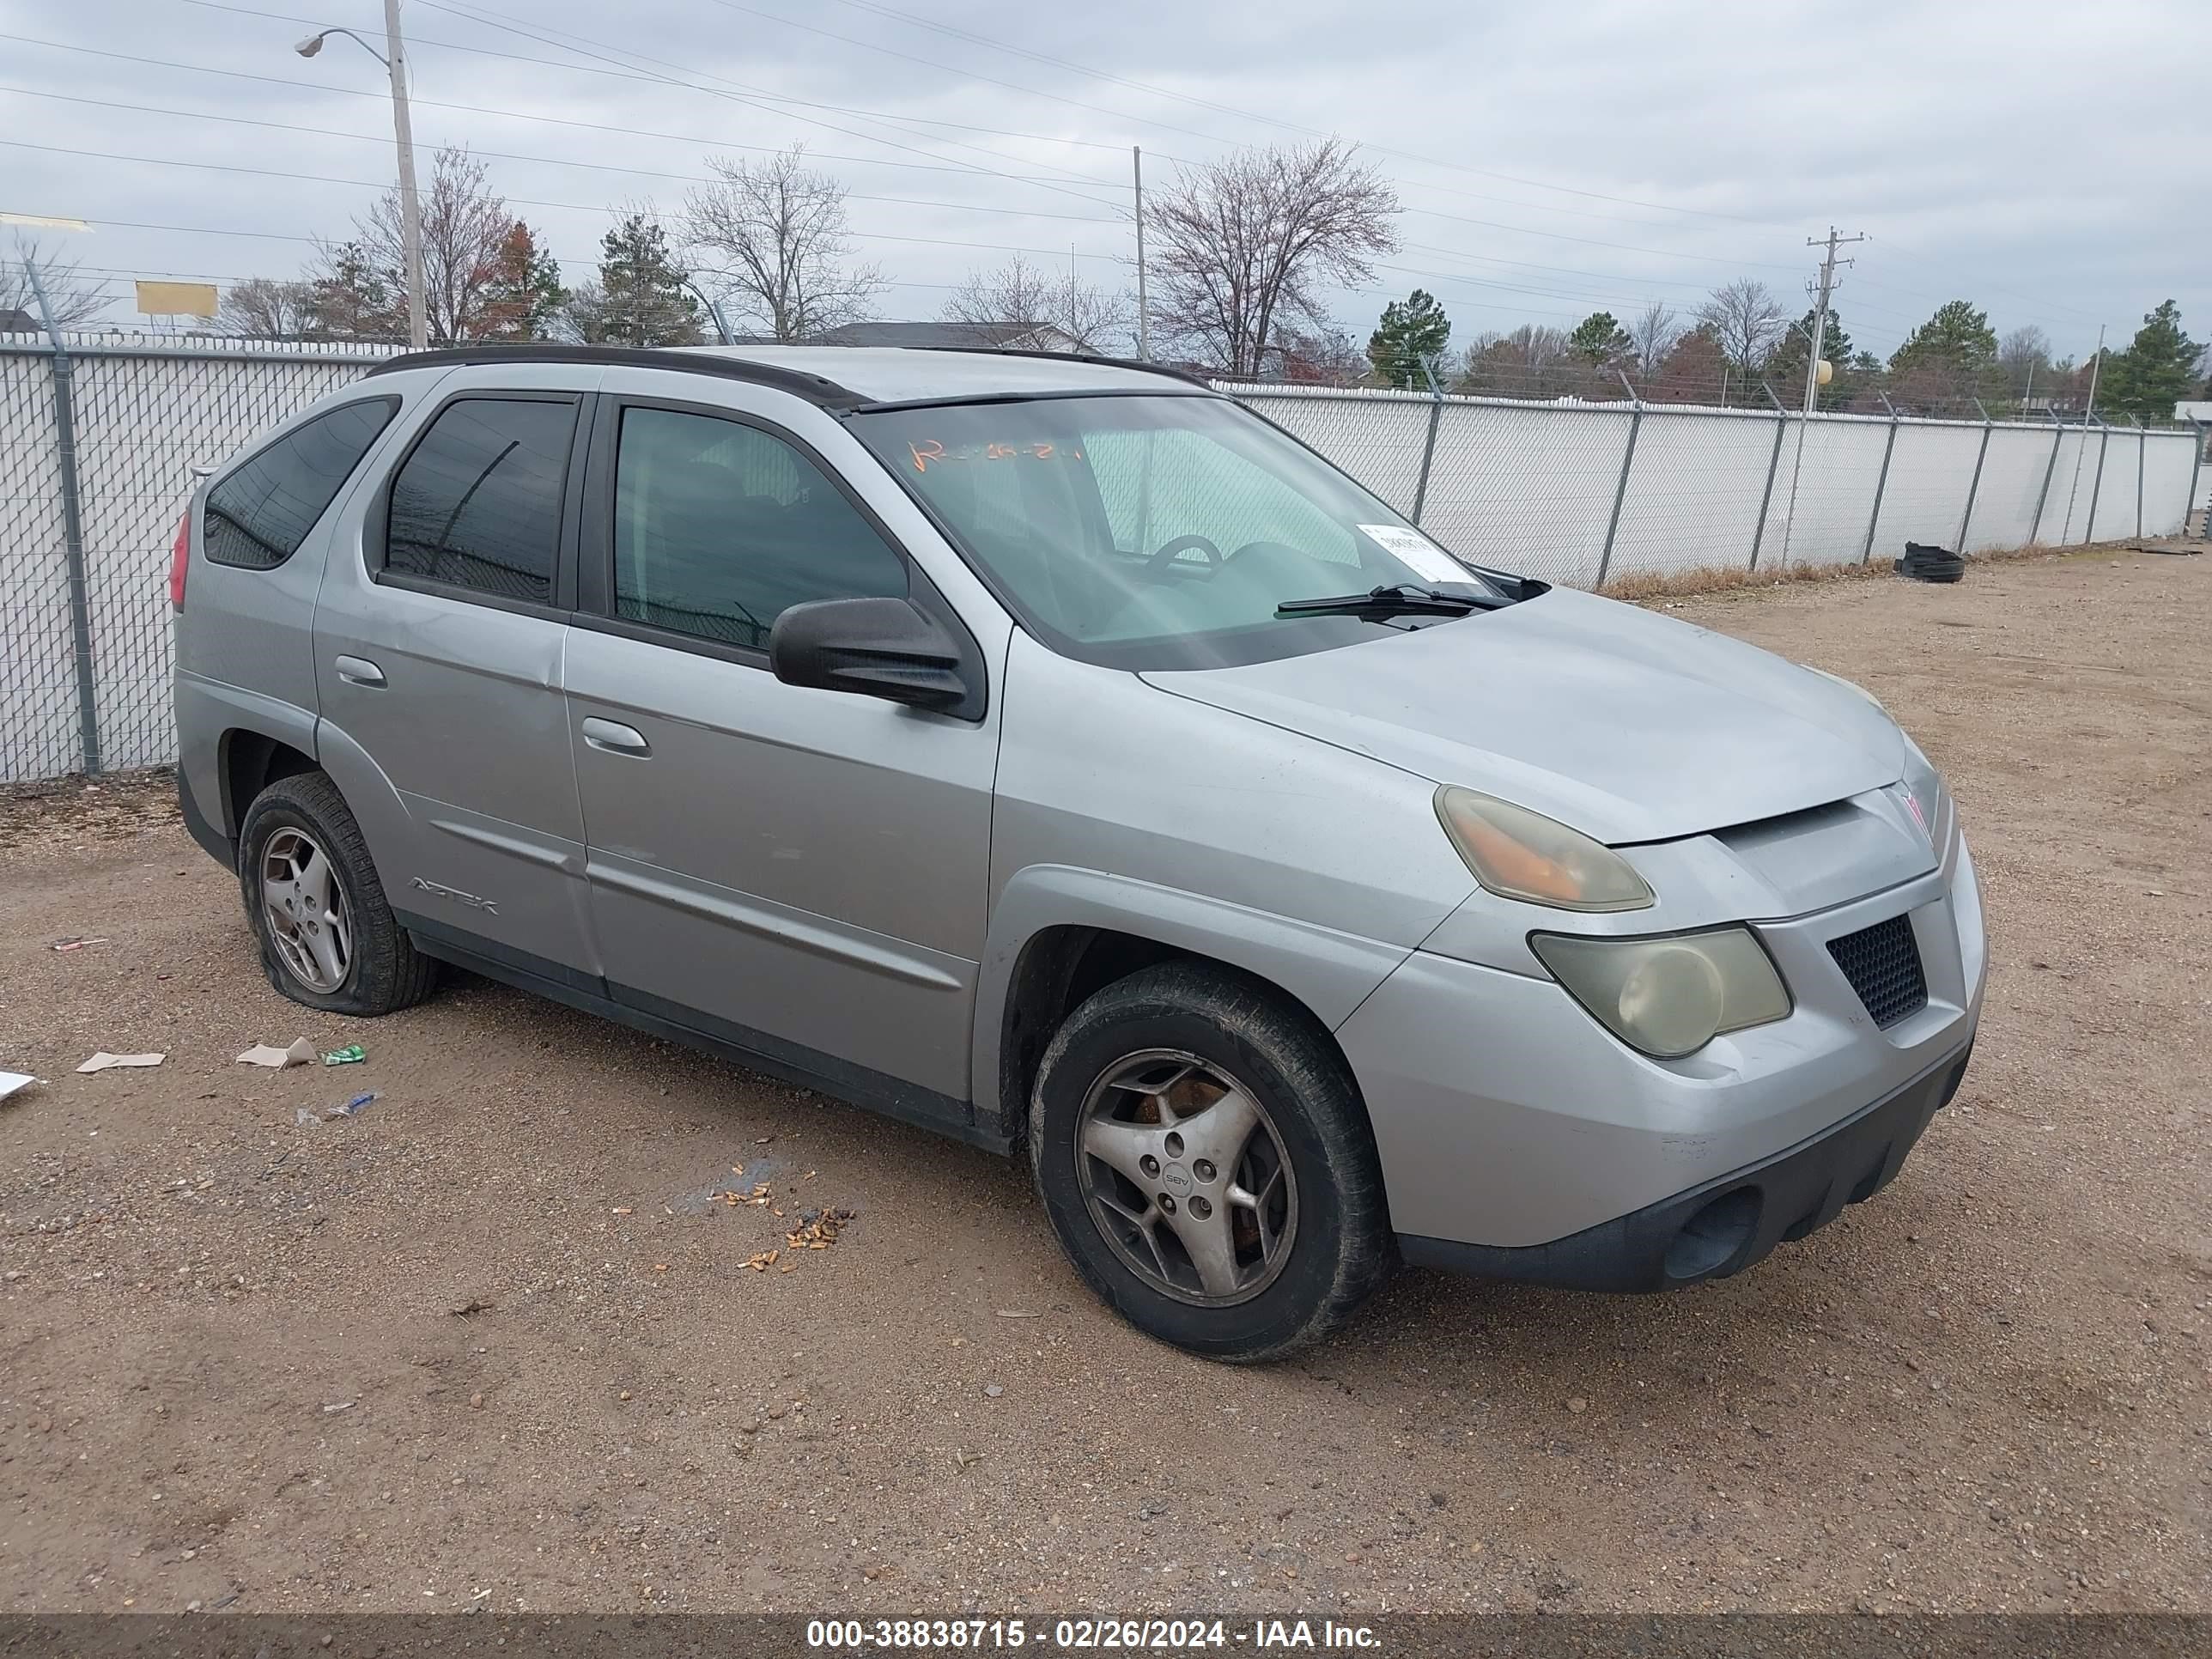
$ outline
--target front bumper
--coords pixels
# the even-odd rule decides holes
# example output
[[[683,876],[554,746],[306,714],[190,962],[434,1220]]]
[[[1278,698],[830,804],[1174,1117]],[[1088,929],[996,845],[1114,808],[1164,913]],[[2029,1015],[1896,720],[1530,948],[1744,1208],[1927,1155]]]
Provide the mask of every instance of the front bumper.
[[[1570,1284],[1652,1288],[1735,1271],[1885,1182],[1954,1085],[1978,1027],[1987,957],[1975,872],[1961,842],[1939,869],[1875,894],[1789,920],[1753,924],[1790,988],[1796,1006],[1787,1019],[1722,1036],[1682,1060],[1651,1060],[1616,1041],[1553,981],[1425,951],[1415,951],[1336,1032],[1370,1109],[1395,1226],[1411,1259]],[[1827,942],[1900,915],[1910,917],[1928,986],[1927,1006],[1886,1029],[1878,1028],[1827,949]],[[1704,1250],[1678,1237],[1711,1201],[1757,1188],[1696,1224],[1717,1241]]]
[[[1963,1052],[1887,1098],[1784,1152],[1642,1209],[1547,1243],[1516,1248],[1485,1246],[1414,1235],[1399,1235],[1401,1255],[1413,1265],[1578,1289],[1620,1292],[1656,1292],[1737,1273],[1764,1259],[1778,1244],[1802,1237],[1833,1219],[1845,1206],[1869,1199],[1893,1179],[1933,1115],[1956,1095],[1970,1057]]]

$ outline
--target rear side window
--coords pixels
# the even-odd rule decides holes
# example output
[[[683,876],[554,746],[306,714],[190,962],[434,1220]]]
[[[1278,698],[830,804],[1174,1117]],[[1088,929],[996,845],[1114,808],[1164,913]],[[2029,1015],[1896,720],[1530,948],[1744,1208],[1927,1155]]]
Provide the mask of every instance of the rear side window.
[[[333,409],[265,447],[213,488],[204,514],[204,552],[213,563],[256,569],[270,569],[286,561],[299,547],[396,411],[398,400],[387,398],[358,401]]]
[[[577,406],[574,399],[471,398],[453,402],[440,413],[399,468],[391,487],[385,569],[502,599],[550,604],[552,599],[567,467]]]

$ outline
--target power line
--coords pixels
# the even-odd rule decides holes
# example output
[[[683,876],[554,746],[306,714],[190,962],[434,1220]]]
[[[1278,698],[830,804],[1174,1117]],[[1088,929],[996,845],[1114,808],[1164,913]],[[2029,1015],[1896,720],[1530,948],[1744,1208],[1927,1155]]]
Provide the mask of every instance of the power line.
[[[1332,136],[1313,127],[1132,80],[1092,66],[1016,46],[933,20],[922,18],[875,0],[840,0],[840,3],[1097,79],[1315,137]],[[1769,227],[1783,222],[1582,190],[1442,160],[1364,141],[1354,141],[1376,152],[1534,188],[1653,210]]]
[[[768,94],[734,81],[725,82],[727,86],[742,88],[742,92],[727,91],[717,87],[702,86],[665,74],[640,72],[631,69],[609,65],[612,59],[599,64],[577,64],[447,41],[416,38],[411,46],[455,52],[656,85],[674,86],[803,122],[866,142],[944,161],[949,159],[933,151],[809,116],[770,108],[775,103],[804,105],[808,107],[838,109],[842,107]],[[295,15],[267,12],[214,0],[183,0],[186,3],[207,9],[298,25],[313,26],[316,20]],[[533,34],[516,24],[492,25],[585,57],[594,55]],[[1035,187],[1052,190],[1101,205],[1112,205],[1059,184],[1031,180]],[[1003,161],[1007,157],[951,139],[939,139],[934,142],[974,149]],[[861,118],[887,122],[899,118],[862,110]],[[971,171],[1000,177],[988,169],[971,166]]]
[[[356,133],[208,112],[179,109],[0,84],[2,93],[149,114],[232,124],[387,145],[392,141],[390,133]],[[410,96],[411,106],[574,127],[597,132],[698,145],[704,149],[781,154],[787,147],[733,143],[718,137],[661,132]],[[916,162],[810,151],[811,159],[860,165],[974,176],[966,164]],[[697,175],[654,173],[654,170],[479,149],[470,144],[470,153],[476,156],[605,171],[628,172],[682,179]],[[119,54],[101,54],[157,67],[225,75],[237,72]],[[314,82],[249,76],[240,77],[306,89],[351,93],[352,89],[322,87]],[[383,100],[387,94],[363,92],[357,94]],[[1118,181],[1100,179],[1094,182],[1110,188]]]
[[[49,153],[139,164],[240,173],[384,191],[392,188],[387,181],[349,179],[233,164],[115,154],[0,138],[0,145]],[[1111,219],[900,197],[848,194],[845,199],[1094,223],[1118,224]],[[592,212],[608,212],[608,204],[579,204],[516,197],[501,198],[520,205]],[[905,240],[896,236],[877,236],[875,240]],[[868,233],[849,232],[855,236]]]
[[[93,219],[86,222],[118,228],[316,244],[319,238],[294,233],[270,233],[239,228],[167,224],[110,219]],[[875,240],[1007,252],[1028,253],[1054,258],[1065,258],[1066,249],[1054,250],[945,239],[897,237],[854,232],[853,235]],[[582,261],[562,261],[566,263],[586,263]]]
[[[1717,256],[1685,253],[1676,250],[1654,248],[1572,236],[1560,233],[1543,231],[1520,225],[1479,219],[1430,210],[1414,208],[1406,211],[1425,214],[1449,221],[1517,234],[1536,235],[1578,244],[1582,246],[1609,248],[1656,257],[1686,258],[1705,263],[1741,268],[1785,270],[1793,268],[1726,258]],[[762,93],[759,98],[767,102],[796,105],[809,107],[830,109],[854,114],[864,119],[882,121],[887,124],[897,122],[921,123],[1039,143],[1079,144],[1103,149],[1119,149],[1116,145],[1094,144],[1093,141],[1067,139],[1047,135],[1019,132],[1000,129],[969,126],[964,124],[945,122],[922,117],[889,117],[875,112],[839,105],[830,105]],[[714,143],[688,135],[668,133],[658,133],[630,128],[579,121],[516,111],[498,110],[479,106],[423,100],[416,100],[422,106],[449,109],[497,118],[541,121],[548,124],[571,126],[580,130],[610,132],[643,138],[682,143]],[[672,85],[704,94],[726,98],[742,104],[752,104],[752,100],[736,97],[712,88],[696,86],[673,76],[640,73],[617,64],[611,70],[592,69],[587,66],[532,58],[520,54],[495,52],[486,48],[465,46],[448,42],[426,43],[444,48],[556,67],[580,70],[586,73],[613,74],[622,78]],[[78,52],[122,61],[138,63],[170,70],[180,68],[194,72],[214,74],[268,84],[300,88],[315,87],[318,83],[289,80],[217,69],[206,65],[179,64],[63,43],[34,40],[29,37],[0,33],[0,39],[8,39],[59,50]],[[827,156],[823,159],[851,161],[855,164],[898,167],[923,170],[979,174],[994,179],[1034,184],[1047,188],[1057,188],[1055,181],[1040,178],[1024,179],[945,158],[938,158],[935,165],[864,157]],[[648,168],[623,168],[603,163],[564,161],[552,157],[525,156],[500,152],[480,152],[495,157],[550,166],[575,167],[605,172],[625,172],[641,177],[663,177],[675,179],[695,178],[698,175],[659,173]],[[1571,276],[1586,276],[1601,281],[1608,273],[1601,272],[1585,272],[1568,268],[1540,266],[1532,262],[1504,260],[1491,256],[1472,254],[1458,250],[1419,244],[1407,244],[1412,247],[1423,249],[1454,258],[1473,260],[1480,263],[1520,266],[1530,270],[1548,270]],[[1625,205],[1647,207],[1656,210],[1700,213],[1700,210],[1678,209],[1666,204],[1637,202],[1634,198],[1605,197],[1601,193],[1571,190],[1567,187],[1544,185],[1540,181],[1516,179],[1510,175],[1486,173],[1482,168],[1466,168],[1468,172],[1480,173],[1540,188],[1555,190],[1565,193],[1616,202]],[[1059,250],[1015,248],[1009,246],[981,242],[957,242],[945,239],[933,239],[902,238],[857,232],[870,240],[898,241],[908,240],[926,245],[966,246],[993,250],[1035,253],[1040,257],[1059,258]],[[312,133],[325,133],[327,130],[297,127],[285,127],[284,124],[253,121],[247,118],[216,116],[197,112],[158,110],[146,106],[113,104],[106,106],[142,109],[149,113],[198,117],[203,118],[234,121],[278,130],[285,130]],[[888,196],[859,196],[852,199],[895,203],[957,210],[988,211],[1020,215],[1021,210],[986,207],[973,204],[930,202],[923,199]],[[494,22],[450,6],[436,7],[487,27],[505,28],[530,39],[538,40],[563,52],[579,52],[574,48],[514,25]],[[1540,295],[1556,294],[1558,297],[1571,297],[1563,291],[1534,288],[1516,289],[1514,285],[1480,277],[1457,276],[1447,279],[1492,287],[1502,292],[1525,292]],[[216,0],[194,0],[194,3],[207,5],[210,8],[258,17],[276,17],[283,21],[306,21],[295,19],[284,19],[283,15],[256,11],[246,7],[222,4]],[[932,153],[909,145],[899,144],[871,133],[848,133],[864,142],[903,150],[910,154],[927,155]],[[27,95],[64,98],[68,100],[100,106],[104,100],[88,99],[70,99],[68,95],[45,93],[27,88],[11,88]],[[352,180],[319,180],[310,175],[290,175],[272,173],[269,176],[294,177],[313,182],[333,182],[362,187],[381,188],[364,181]],[[1676,287],[1692,287],[1698,285],[1675,279],[1639,276],[1626,279],[1635,282],[1646,282]],[[568,203],[539,203],[535,204],[568,210],[596,211],[605,208],[587,208],[584,204]],[[939,27],[921,20],[912,19],[891,8],[863,7],[868,9],[876,9],[926,27]],[[1577,212],[1577,209],[1554,208],[1543,204],[1528,203],[1516,204],[1548,212]],[[1083,175],[1069,174],[1072,179],[1101,187],[1110,188],[1109,182]],[[352,95],[381,97],[376,94],[358,93],[350,88],[326,87],[318,89]],[[347,137],[366,142],[383,142],[366,135],[328,132],[327,136]],[[1271,118],[1255,117],[1249,112],[1239,112],[1222,105],[1218,107],[1224,112],[1237,114],[1250,118],[1267,119]],[[1033,216],[1082,220],[1084,216],[1039,214]],[[1117,80],[1121,78],[1105,75],[1101,72],[1085,70],[1079,65],[1073,65],[1077,72],[1100,73],[1101,78]],[[1077,195],[1081,200],[1092,201],[1097,199],[1073,191],[1062,191],[1061,193]],[[948,25],[939,31],[964,37],[966,32],[951,28]],[[1448,186],[1419,184],[1416,188],[1449,190]],[[201,234],[216,234],[202,228],[179,228]],[[811,122],[833,131],[848,131],[824,122]],[[196,164],[218,170],[248,171],[239,168],[215,168],[215,164]],[[769,146],[732,146],[731,148],[769,149]],[[978,149],[978,153],[998,158],[998,152]],[[103,153],[84,151],[74,153],[98,157]],[[1864,285],[1880,287],[1895,286],[1867,281]],[[1091,222],[1108,223],[1118,221],[1093,218]],[[975,36],[976,44],[997,45]],[[1706,215],[1712,217],[1738,218],[1738,216]],[[859,4],[860,0],[842,0],[842,3]],[[436,5],[438,0],[423,0],[423,3]],[[1756,223],[1760,222],[1741,218],[1740,222]],[[1881,311],[1877,306],[1856,308]],[[1475,199],[1492,200],[1501,199],[1478,196]],[[1116,258],[1112,255],[1100,255],[1094,253],[1092,257]],[[643,58],[644,54],[627,53],[630,57]],[[1202,100],[1184,100],[1201,104],[1206,101]],[[1914,290],[1898,289],[1897,292],[1910,293]],[[1605,217],[1609,216],[1592,214],[1586,216]],[[799,116],[793,118],[810,120],[808,117]],[[572,35],[571,39],[582,40],[587,38]],[[1126,82],[1140,88],[1143,83]],[[1474,192],[1455,191],[1464,196]],[[771,19],[787,23],[791,20]],[[1112,204],[1100,202],[1099,205],[1109,206]],[[243,234],[264,234],[258,233],[238,233]],[[741,82],[730,82],[731,85],[742,86]],[[1156,94],[1160,88],[1147,88]],[[579,52],[578,55],[590,56],[594,54]],[[145,161],[155,158],[136,158]],[[1175,94],[1162,94],[1170,96],[1182,96]],[[1389,267],[1397,270],[1407,270],[1404,267]],[[620,52],[624,49],[617,47],[610,49]],[[1296,124],[1279,124],[1295,127]],[[823,34],[831,32],[814,30]],[[613,59],[602,59],[612,64]],[[750,8],[735,7],[742,11]],[[1117,113],[1110,111],[1101,111],[1106,113]],[[133,158],[111,157],[118,160]],[[793,24],[800,28],[807,26]],[[1415,160],[1426,160],[1414,155]],[[1388,152],[1396,154],[1407,154],[1404,152]],[[1418,276],[1425,273],[1409,272]]]
[[[1106,106],[1092,104],[1021,82],[1008,81],[977,73],[972,70],[963,70],[876,42],[848,35],[812,24],[786,17],[741,3],[737,0],[714,0],[714,3],[733,11],[853,46],[965,77],[1120,120],[1150,126],[1216,143],[1232,143],[1218,135],[1202,132]],[[1621,215],[1594,212],[1589,210],[1494,197],[1422,181],[1413,181],[1413,187],[1436,190],[1475,200],[1486,201],[1535,210],[1566,214],[1616,222],[1650,224],[1650,220],[1629,219]],[[1231,109],[1224,106],[1209,106],[1243,118],[1264,120],[1295,131],[1322,137],[1316,130]],[[1700,214],[1704,210],[1674,208],[1664,204],[1638,203],[1627,198],[1598,197],[1593,192],[1573,191],[1570,193],[1663,210]],[[1534,188],[1565,189],[1474,168],[1462,168],[1481,176],[1498,178]],[[1386,146],[1368,144],[1364,147],[1382,154],[1393,154],[1424,162],[1430,160],[1408,152],[1394,150]],[[421,0],[421,3],[459,15],[470,15],[437,0]],[[1705,216],[1749,224],[1763,224],[1768,222],[1744,218],[1740,215],[1709,214]],[[1166,159],[1184,166],[1198,165],[1188,159],[1156,151]],[[1083,69],[1077,65],[1062,65],[1100,78],[1115,80],[1120,78]],[[1146,91],[1169,96],[1176,94],[1159,93],[1159,88],[1142,88],[1140,83],[1127,82]],[[1460,167],[1459,163],[1429,162],[1431,166]],[[1407,209],[1407,212],[1426,212],[1430,210]],[[872,8],[868,9],[889,12],[890,8]],[[891,13],[902,17],[904,14]]]
[[[951,74],[1108,117],[1177,133],[1208,143],[1224,143],[1218,136],[1198,131],[978,73],[971,70],[963,70],[876,42],[866,40],[739,3],[738,0],[713,0],[724,9]]]
[[[706,80],[777,101],[800,103],[811,107],[838,107],[775,98],[764,90],[718,74],[699,70],[625,46],[546,25],[530,24],[479,3],[459,7],[437,0],[419,0],[420,3],[484,27],[514,34],[626,72],[640,65],[650,65],[665,82],[712,95],[732,97],[714,87],[700,87],[679,76],[696,73]],[[1009,159],[1003,152],[938,135],[917,132],[905,119],[884,112],[856,111],[859,118],[931,143],[969,150],[1001,164]],[[812,118],[798,118],[867,142],[920,154],[935,154],[870,133],[857,133]],[[1097,199],[1040,178],[1030,177],[1026,181],[1091,202]],[[1048,162],[1034,162],[1079,183],[1095,183],[1090,177]],[[977,172],[998,176],[998,168],[984,169],[971,162],[964,164]]]
[[[1503,231],[1511,234],[1526,234],[1566,241],[1583,246],[1602,247],[1613,250],[1636,252],[1658,257],[1681,258],[1741,269],[1747,262],[1723,258],[1718,256],[1685,253],[1676,250],[1649,248],[1637,245],[1620,244],[1597,239],[1577,237],[1567,234],[1544,230],[1505,222],[1485,220],[1429,210],[1410,210],[1416,212],[1428,213],[1451,222],[1466,223],[1477,228]],[[280,21],[309,21],[264,12],[244,7],[221,3],[221,0],[191,0],[191,3],[210,9],[224,10],[258,17],[276,17]],[[416,100],[417,103],[434,107],[447,106],[471,110],[474,112],[487,113],[501,113],[517,116],[521,118],[556,120],[560,118],[543,118],[523,115],[517,112],[495,112],[469,106],[441,106],[435,100]],[[555,64],[551,66],[582,69],[584,72],[616,74],[623,78],[653,80],[665,77],[634,75],[622,69],[599,70],[583,65]],[[484,48],[457,46],[451,43],[417,40],[416,44],[451,47],[460,51],[482,52],[498,57],[514,57],[517,55],[495,52]],[[871,134],[854,134],[866,142],[888,143],[891,141],[878,139]],[[1755,263],[1756,268],[1794,270],[1794,267],[1763,264]],[[713,88],[690,88],[714,95],[727,95],[716,93]],[[207,70],[206,72],[235,76],[239,72],[218,70]],[[1451,257],[1469,257],[1456,250],[1437,250],[1448,252]],[[549,60],[523,58],[520,61],[544,63]],[[187,69],[205,70],[205,65],[180,65]],[[561,50],[574,50],[549,40],[545,44],[552,44]],[[629,129],[611,128],[603,130],[629,132],[635,131]],[[314,83],[279,82],[279,84],[311,85]],[[503,26],[510,27],[510,32],[529,33],[512,26]],[[38,41],[33,44],[56,46],[61,43]],[[127,55],[100,52],[96,55],[121,57]],[[1048,181],[1035,180],[1048,188],[1052,187]],[[1004,136],[1032,137],[1036,135],[1021,135],[1008,133]],[[95,50],[63,46],[66,50]],[[22,37],[0,35],[0,38],[26,39]],[[984,172],[981,168],[965,168],[969,171]],[[424,3],[436,3],[436,0],[424,0]],[[679,85],[688,84],[679,81],[670,82]],[[875,199],[894,200],[898,198],[881,198]],[[133,59],[132,61],[148,62],[154,60]],[[252,77],[258,79],[274,79],[274,77]],[[843,108],[847,106],[830,106],[826,107]],[[994,178],[1006,176],[1001,174],[991,174]],[[571,38],[583,40],[586,37],[575,36]],[[666,135],[672,138],[678,138],[678,135]],[[542,38],[536,35],[528,35],[532,39]],[[652,136],[640,133],[635,136]],[[441,6],[441,9],[453,9]],[[641,174],[648,170],[639,170]],[[1084,197],[1086,201],[1093,198]]]

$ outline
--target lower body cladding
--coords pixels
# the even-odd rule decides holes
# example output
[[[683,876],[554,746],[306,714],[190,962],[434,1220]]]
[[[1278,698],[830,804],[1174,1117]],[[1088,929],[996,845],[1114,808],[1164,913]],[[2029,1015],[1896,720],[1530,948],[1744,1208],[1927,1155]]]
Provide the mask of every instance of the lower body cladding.
[[[1792,993],[1793,1012],[1782,1020],[1721,1036],[1681,1060],[1651,1060],[1619,1042],[1553,981],[1417,951],[1337,1032],[1368,1103],[1401,1254],[1414,1264],[1595,1291],[1656,1291],[1737,1273],[1887,1184],[1935,1113],[1958,1091],[1978,1024],[1985,963],[1978,895],[1962,848],[1954,869],[1812,915],[1754,926]],[[1905,917],[1925,984],[1925,1001],[1904,1011],[1876,996],[1872,1011],[1829,944]]]

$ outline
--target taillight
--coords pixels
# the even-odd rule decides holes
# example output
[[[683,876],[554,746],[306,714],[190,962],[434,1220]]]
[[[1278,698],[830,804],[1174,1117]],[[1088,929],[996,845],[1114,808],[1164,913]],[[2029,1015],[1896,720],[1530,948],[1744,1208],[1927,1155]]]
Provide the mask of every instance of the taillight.
[[[191,513],[189,507],[184,516],[173,543],[168,582],[169,595],[173,610],[179,612],[184,609],[190,545]]]

